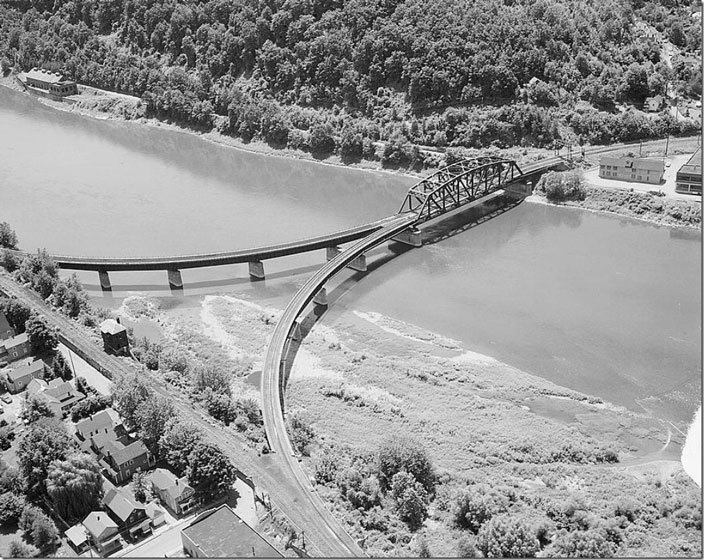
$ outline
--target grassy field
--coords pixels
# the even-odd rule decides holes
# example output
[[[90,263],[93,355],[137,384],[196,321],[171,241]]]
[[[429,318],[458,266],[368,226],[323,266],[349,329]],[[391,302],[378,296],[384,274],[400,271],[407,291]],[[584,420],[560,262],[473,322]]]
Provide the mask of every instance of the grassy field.
[[[423,442],[437,471],[439,484],[429,507],[429,517],[418,531],[412,531],[396,516],[387,497],[382,501],[385,529],[369,529],[370,512],[356,509],[341,495],[334,483],[317,489],[371,556],[416,555],[422,537],[434,556],[456,556],[459,538],[475,536],[453,524],[452,509],[459,493],[477,484],[512,489],[511,514],[557,529],[548,513],[566,507],[582,511],[596,528],[614,516],[614,504],[636,502],[637,515],[619,529],[620,555],[691,556],[701,551],[701,503],[698,489],[682,470],[679,460],[686,425],[675,426],[554,384],[468,350],[453,342],[416,327],[371,314],[348,314],[329,325],[314,325],[300,347],[287,386],[287,412],[304,418],[316,434],[303,465],[313,475],[320,458],[333,452],[350,458],[365,450],[372,455],[384,437],[410,435]],[[231,370],[233,395],[259,397],[257,387],[245,381],[246,374],[257,369],[279,311],[228,296],[207,296],[200,309],[180,309],[159,315],[167,341]]]

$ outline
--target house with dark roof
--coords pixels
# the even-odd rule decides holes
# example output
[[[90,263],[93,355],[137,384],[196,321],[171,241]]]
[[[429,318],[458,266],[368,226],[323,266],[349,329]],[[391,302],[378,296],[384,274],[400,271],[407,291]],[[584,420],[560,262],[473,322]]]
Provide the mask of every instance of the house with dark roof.
[[[31,346],[26,333],[22,333],[7,339],[0,342],[0,359],[6,360],[9,362],[17,361],[29,355],[31,351]]]
[[[247,558],[257,557],[272,558],[284,557],[281,553],[275,548],[261,535],[242,520],[226,503],[200,515],[186,528],[181,531],[182,542],[184,550],[191,558],[210,558],[214,557]]]
[[[188,480],[185,476],[180,478],[167,469],[157,468],[151,475],[152,488],[155,494],[161,501],[165,505],[174,513],[178,515],[186,514],[197,506],[194,489],[188,484]]]
[[[102,502],[110,516],[117,525],[119,531],[126,531],[132,536],[139,534],[145,534],[151,532],[151,520],[147,515],[145,506],[136,502],[130,495],[123,491],[113,487],[106,492],[103,498]]]
[[[15,336],[15,331],[10,325],[4,313],[0,312],[0,341],[6,340]]]
[[[129,343],[126,328],[120,324],[119,320],[107,319],[100,324],[100,330],[104,345],[104,350],[109,353],[120,354],[127,354],[129,351]]]
[[[48,383],[42,379],[34,379],[27,385],[27,394],[45,399],[53,413],[59,418],[66,415],[72,406],[78,402],[86,398],[85,394],[76,390],[70,382],[58,378],[52,380]]]
[[[82,523],[88,534],[91,543],[104,557],[122,547],[122,541],[120,537],[117,523],[105,512],[93,511],[85,518]]]
[[[42,379],[45,373],[45,365],[43,361],[35,359],[19,366],[7,374],[7,379],[6,383],[8,391],[12,393],[17,393],[25,389],[30,382],[34,379]]]
[[[99,463],[103,469],[103,473],[115,484],[120,484],[129,480],[137,469],[144,471],[153,466],[157,462],[140,439],[136,439],[127,435],[115,440],[105,441],[100,449]]]
[[[146,470],[155,465],[155,459],[141,440],[133,437],[127,433],[117,413],[109,407],[76,424],[76,438],[84,451],[91,451],[97,455],[104,475],[115,484],[120,484],[130,479],[137,469]]]

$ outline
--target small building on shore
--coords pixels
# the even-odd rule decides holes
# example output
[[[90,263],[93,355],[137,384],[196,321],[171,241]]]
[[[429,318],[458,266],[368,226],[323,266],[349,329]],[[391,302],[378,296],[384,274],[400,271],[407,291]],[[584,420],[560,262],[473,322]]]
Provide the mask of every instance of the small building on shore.
[[[117,320],[111,319],[107,319],[100,324],[100,330],[104,345],[104,350],[109,353],[119,354],[129,354],[129,342],[126,328],[120,324],[119,317]]]
[[[599,177],[616,180],[653,184],[660,184],[662,180],[665,167],[664,162],[660,159],[656,159],[625,157],[603,156],[600,158]]]
[[[676,192],[688,194],[702,194],[702,152],[700,147],[692,156],[677,172],[676,177]]]
[[[78,94],[78,87],[75,81],[67,79],[60,73],[36,68],[36,67],[25,73],[20,75],[20,81],[26,86],[54,96],[61,97]]]

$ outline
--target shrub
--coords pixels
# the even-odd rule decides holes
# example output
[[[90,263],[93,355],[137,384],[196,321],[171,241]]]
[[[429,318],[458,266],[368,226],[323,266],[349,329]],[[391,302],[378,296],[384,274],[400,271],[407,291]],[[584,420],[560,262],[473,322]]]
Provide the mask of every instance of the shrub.
[[[456,553],[458,558],[476,558],[480,557],[479,552],[476,547],[474,541],[469,537],[464,535],[458,540],[457,544]]]
[[[293,445],[294,449],[303,455],[310,456],[310,445],[315,439],[315,433],[309,421],[303,417],[300,413],[294,413],[288,417],[288,429],[290,438]]]
[[[416,529],[421,526],[427,516],[428,500],[428,496],[425,489],[411,474],[401,471],[392,477],[391,489],[391,493],[396,504],[396,510],[400,519],[408,523],[411,529]]]
[[[545,192],[548,199],[552,201],[573,200],[584,200],[586,197],[586,189],[583,185],[581,175],[575,171],[568,171],[566,172],[549,172],[542,176],[538,184],[538,189]]]
[[[486,558],[501,558],[505,557],[518,558],[534,557],[540,548],[539,543],[531,527],[525,525],[522,520],[506,514],[502,514],[494,517],[480,529],[477,539],[478,547]]]
[[[429,494],[433,491],[435,483],[435,473],[427,451],[419,441],[408,437],[393,436],[386,439],[380,445],[377,459],[379,478],[383,488],[389,488],[394,475],[402,471],[409,473],[421,484]]]
[[[613,557],[614,551],[612,544],[607,540],[602,532],[597,530],[588,530],[586,531],[563,531],[546,550],[546,555],[553,557],[580,558],[604,558]]]
[[[452,512],[454,521],[456,525],[476,533],[487,521],[497,514],[505,512],[508,508],[513,498],[512,494],[505,495],[501,490],[494,489],[484,485],[475,485],[463,491],[456,499]]]
[[[32,547],[28,546],[19,540],[12,540],[8,548],[7,557],[10,558],[31,558],[36,556],[37,551]]]

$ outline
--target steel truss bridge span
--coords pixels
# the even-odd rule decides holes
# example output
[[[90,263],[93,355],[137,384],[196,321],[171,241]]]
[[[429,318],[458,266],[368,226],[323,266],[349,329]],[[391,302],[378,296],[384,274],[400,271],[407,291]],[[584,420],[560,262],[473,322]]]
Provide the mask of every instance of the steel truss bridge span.
[[[417,225],[433,219],[506,187],[522,178],[523,174],[515,161],[499,157],[483,157],[474,159],[461,161],[441,169],[415,185],[409,190],[399,212],[414,212],[418,214]]]

